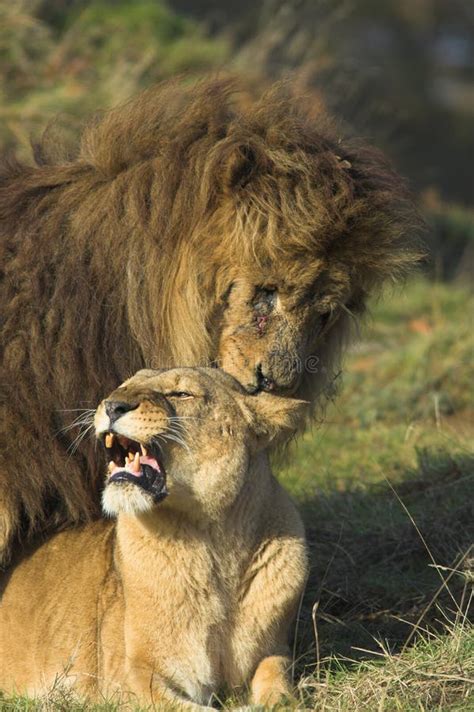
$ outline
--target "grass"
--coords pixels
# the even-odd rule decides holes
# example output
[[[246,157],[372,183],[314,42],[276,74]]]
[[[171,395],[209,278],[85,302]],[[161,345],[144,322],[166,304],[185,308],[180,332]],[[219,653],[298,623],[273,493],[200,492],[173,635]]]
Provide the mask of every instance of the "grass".
[[[460,285],[413,282],[405,292],[374,305],[372,319],[364,329],[359,346],[348,357],[344,386],[339,399],[329,408],[325,424],[304,436],[294,447],[280,477],[297,499],[304,516],[312,552],[312,571],[300,617],[295,650],[301,690],[313,692],[313,704],[322,710],[393,710],[470,709],[466,697],[468,686],[474,684],[472,665],[474,634],[470,624],[474,530],[474,453],[473,351],[472,296]]]
[[[0,87],[0,146],[2,151],[14,149],[23,159],[31,156],[31,137],[37,139],[52,120],[66,134],[76,135],[83,120],[97,111],[117,105],[150,84],[183,73],[192,78],[220,68],[228,55],[229,49],[227,40],[218,38],[210,39],[198,24],[175,13],[168,4],[159,0],[102,0],[70,3],[59,24],[48,22],[42,17],[47,6],[38,0],[0,0],[0,60],[2,67],[2,81]]]
[[[300,686],[303,699],[309,696],[311,705],[317,706],[318,712],[333,710],[352,712],[356,710],[383,710],[387,712],[419,712],[425,710],[444,712],[448,710],[473,710],[473,700],[468,697],[474,676],[474,631],[459,624],[448,628],[443,636],[423,638],[403,656],[394,656],[381,644],[378,659],[363,662],[349,671],[345,666],[336,660],[330,662],[318,682],[311,677],[302,680]]]
[[[343,387],[339,399],[329,407],[325,423],[309,432],[291,448],[285,465],[279,467],[279,477],[297,501],[305,519],[311,554],[311,573],[298,619],[293,647],[298,703],[285,705],[285,709],[304,707],[326,712],[474,710],[474,628],[470,619],[474,576],[474,454],[472,449],[474,430],[473,374],[472,297],[464,286],[419,281],[373,306],[372,317],[363,330],[360,343],[348,357]],[[0,699],[0,710],[19,712],[35,711],[110,712],[120,709],[119,705],[88,706],[79,703],[59,685],[45,701],[17,697]]]

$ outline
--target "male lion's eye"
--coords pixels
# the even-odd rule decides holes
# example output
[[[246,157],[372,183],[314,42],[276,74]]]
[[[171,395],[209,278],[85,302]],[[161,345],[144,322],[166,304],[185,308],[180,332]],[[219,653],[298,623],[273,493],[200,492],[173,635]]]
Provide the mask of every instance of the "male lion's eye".
[[[325,331],[333,327],[334,324],[340,316],[341,312],[340,310],[335,310],[333,309],[319,315],[319,327],[320,331]]]
[[[172,392],[165,394],[166,397],[171,398],[187,399],[195,397],[191,393],[183,391],[174,391],[176,392]]]
[[[234,287],[234,282],[232,282],[228,287],[222,296],[222,301],[225,303],[227,303],[230,295]]]
[[[263,287],[256,290],[252,304],[254,311],[263,316],[268,315],[274,308],[276,300],[276,288],[263,288]]]

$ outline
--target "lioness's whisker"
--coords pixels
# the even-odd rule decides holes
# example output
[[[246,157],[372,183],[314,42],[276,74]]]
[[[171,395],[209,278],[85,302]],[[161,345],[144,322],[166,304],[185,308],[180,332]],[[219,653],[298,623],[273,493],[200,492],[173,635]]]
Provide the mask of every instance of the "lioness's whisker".
[[[202,417],[200,416],[168,416],[168,419],[171,420],[175,420],[177,421],[195,419],[193,420],[202,419]]]
[[[78,434],[75,439],[76,440],[79,438],[83,438],[87,433],[91,431],[91,430],[94,426],[94,422],[89,422],[91,423],[85,423],[81,426]]]
[[[91,419],[94,417],[95,411],[94,409],[90,409],[84,410],[86,409],[80,409],[82,410],[77,409],[77,411],[70,411],[72,412],[76,412],[80,413],[75,417],[75,420],[82,418],[87,418]]]
[[[60,433],[66,433],[72,429],[86,425],[93,424],[93,415],[89,415],[85,417],[80,416],[73,421],[56,432],[56,435]]]
[[[187,443],[180,438],[176,436],[168,431],[161,433],[154,436],[153,440],[155,440],[160,447],[159,441],[173,441],[180,445],[189,451],[189,447]]]
[[[79,446],[88,433],[94,428],[94,422],[90,422],[85,428],[81,430],[77,436],[68,448],[68,452],[71,456],[76,452]]]
[[[168,432],[167,432],[163,434],[163,438],[166,439],[174,441],[179,444],[186,448],[188,447],[184,440],[181,438],[176,434]]]
[[[184,432],[184,428],[179,429],[181,430],[176,430],[175,428],[171,427],[169,427],[166,432],[180,439]]]
[[[81,428],[87,425],[93,424],[92,418],[91,420],[88,420],[76,422],[70,424],[60,429],[54,433],[55,437],[61,434],[67,434],[67,433],[75,428]]]
[[[87,413],[85,412],[91,413],[95,413],[95,409],[93,408],[73,408],[71,409],[58,409],[57,413],[58,412],[80,412]]]
[[[93,415],[91,414],[92,415],[86,414],[88,415],[82,415],[78,416],[66,426],[64,427],[72,427],[77,424],[92,422],[93,420]]]

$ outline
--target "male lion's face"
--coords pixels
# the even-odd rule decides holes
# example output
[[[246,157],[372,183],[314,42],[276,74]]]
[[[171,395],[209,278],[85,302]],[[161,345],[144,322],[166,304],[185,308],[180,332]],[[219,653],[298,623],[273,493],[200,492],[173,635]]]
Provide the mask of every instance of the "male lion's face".
[[[207,511],[219,512],[235,500],[247,476],[249,459],[254,451],[259,450],[280,434],[291,432],[296,428],[306,406],[304,402],[263,393],[251,396],[245,393],[239,383],[219,369],[203,368],[177,368],[168,370],[142,370],[124,383],[99,405],[95,418],[96,435],[105,447],[109,463],[103,501],[105,512],[112,514],[123,512],[134,514],[153,510],[157,506],[194,512]]]
[[[289,396],[296,392],[305,372],[314,372],[320,368],[318,353],[319,348],[329,329],[337,320],[340,313],[337,297],[329,295],[321,296],[310,279],[307,284],[292,285],[287,283],[266,281],[257,284],[249,279],[242,279],[234,283],[229,293],[227,307],[224,314],[218,354],[218,364],[238,380],[248,392],[269,391]]]

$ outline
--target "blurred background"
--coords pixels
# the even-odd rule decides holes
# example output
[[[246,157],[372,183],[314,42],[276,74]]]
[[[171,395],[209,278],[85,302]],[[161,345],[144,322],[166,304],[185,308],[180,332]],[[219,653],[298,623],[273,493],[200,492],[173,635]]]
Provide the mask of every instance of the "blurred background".
[[[37,0],[0,0],[0,148],[17,147],[23,155],[29,152],[30,138],[42,131],[49,120],[70,115],[78,122],[95,110],[113,106],[149,84],[177,74],[195,77],[210,72],[233,70],[257,87],[290,73],[303,92],[309,92],[355,132],[384,148],[400,171],[409,178],[434,229],[431,238],[436,263],[431,264],[440,277],[451,277],[464,270],[472,257],[474,180],[474,6],[471,0],[224,0]],[[74,130],[68,117],[68,131]]]
[[[278,78],[287,77],[356,134],[381,147],[408,179],[427,222],[426,242],[429,256],[422,274],[384,301],[372,303],[373,318],[363,327],[360,343],[349,353],[341,396],[329,409],[324,423],[306,434],[278,473],[303,510],[312,551],[313,574],[301,612],[294,652],[300,670],[321,673],[321,661],[339,655],[334,686],[326,669],[326,687],[317,687],[315,695],[331,709],[378,709],[381,689],[396,710],[419,709],[463,709],[469,675],[474,678],[474,635],[466,623],[472,599],[466,592],[473,582],[474,468],[473,331],[474,187],[474,2],[468,0],[142,0],[0,0],[0,149],[31,157],[30,143],[52,119],[73,135],[92,112],[116,105],[151,83],[182,74],[184,82],[207,74],[231,71],[242,76],[255,91]],[[345,660],[368,656],[375,647],[387,663],[381,683],[380,668],[355,668]],[[390,657],[417,638],[420,646],[406,658]],[[314,678],[307,678],[307,688],[314,689]]]

